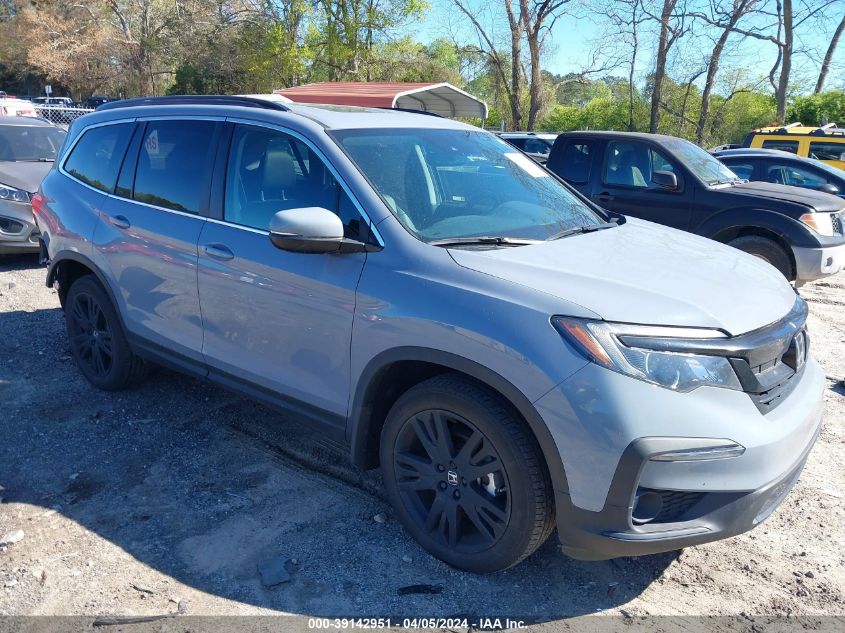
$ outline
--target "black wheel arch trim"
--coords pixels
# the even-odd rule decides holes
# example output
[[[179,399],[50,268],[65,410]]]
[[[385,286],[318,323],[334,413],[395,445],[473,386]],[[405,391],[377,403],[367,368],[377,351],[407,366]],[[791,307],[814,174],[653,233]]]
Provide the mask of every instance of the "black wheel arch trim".
[[[46,277],[46,287],[53,287],[58,277],[59,268],[60,264],[70,261],[83,265],[93,273],[106,292],[119,319],[124,332],[128,332],[125,325],[119,306],[112,288],[103,274],[90,258],[80,253],[73,251],[61,251],[51,258]]]
[[[375,397],[375,378],[386,368],[396,362],[422,362],[444,366],[450,371],[457,371],[467,375],[501,394],[505,399],[526,421],[538,442],[551,477],[556,499],[568,493],[568,484],[562,459],[550,431],[532,403],[519,389],[508,380],[489,368],[465,357],[445,351],[419,347],[408,346],[389,349],[380,353],[370,360],[360,375],[353,393],[347,431],[347,441],[350,447],[352,461],[358,467],[367,467],[368,442],[372,425],[383,422],[371,419],[368,403]]]
[[[820,236],[798,220],[782,213],[762,208],[742,207],[721,211],[710,216],[693,231],[698,234],[713,239],[718,239],[719,235],[733,230],[756,229],[775,234],[791,246],[807,248],[817,248],[836,245],[845,242],[844,236]]]

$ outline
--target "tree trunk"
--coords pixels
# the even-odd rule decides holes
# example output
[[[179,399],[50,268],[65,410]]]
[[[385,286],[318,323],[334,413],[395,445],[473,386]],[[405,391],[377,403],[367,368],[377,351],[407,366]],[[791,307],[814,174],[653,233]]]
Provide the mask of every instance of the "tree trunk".
[[[632,36],[632,57],[629,69],[629,82],[628,86],[629,100],[629,118],[628,127],[629,131],[635,131],[635,93],[634,78],[636,67],[636,63],[638,52],[637,10],[638,4],[635,2],[632,6],[631,32]]]
[[[829,45],[821,67],[817,83],[814,92],[816,94],[822,92],[830,67],[831,61],[843,32],[845,29],[845,16],[844,14],[839,24],[833,35]]]
[[[784,123],[786,116],[786,108],[793,53],[793,13],[792,0],[783,0],[783,42],[782,51],[781,68],[776,90],[777,114],[778,123]]]
[[[529,39],[529,46],[531,70],[531,74],[529,90],[530,103],[529,107],[528,130],[534,130],[540,111],[542,104],[542,82],[539,35],[536,31],[532,31],[532,35]]]
[[[511,69],[509,99],[513,129],[518,130],[522,129],[521,95],[522,77],[521,57],[522,51],[522,38],[524,22],[522,12],[517,20],[510,2],[505,2],[507,16],[511,33]]]
[[[676,4],[677,0],[664,0],[660,18],[660,32],[653,84],[653,89],[651,98],[650,133],[657,133],[659,119],[662,84],[665,74],[665,70],[670,44],[670,19]]]
[[[710,97],[718,70],[721,56],[730,35],[739,20],[745,13],[749,0],[735,0],[732,14],[728,23],[723,30],[715,46],[709,61],[705,83],[702,94],[702,101],[696,131],[696,142],[700,145],[704,143],[707,121],[709,117]]]

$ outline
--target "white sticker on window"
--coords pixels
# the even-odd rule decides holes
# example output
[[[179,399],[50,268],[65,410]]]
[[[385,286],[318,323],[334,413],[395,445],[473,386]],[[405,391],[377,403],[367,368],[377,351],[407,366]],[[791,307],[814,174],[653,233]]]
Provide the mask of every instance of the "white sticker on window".
[[[548,173],[543,170],[538,164],[529,157],[521,153],[513,152],[508,152],[504,155],[521,168],[531,176],[537,178],[544,177],[548,177]]]
[[[158,131],[157,129],[154,129],[147,138],[144,145],[146,151],[148,155],[152,156],[156,156],[159,154]]]

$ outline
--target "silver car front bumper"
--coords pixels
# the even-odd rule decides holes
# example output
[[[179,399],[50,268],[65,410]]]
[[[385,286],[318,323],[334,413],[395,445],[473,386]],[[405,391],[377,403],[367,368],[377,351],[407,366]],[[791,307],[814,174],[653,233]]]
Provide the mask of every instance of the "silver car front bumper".
[[[29,203],[2,201],[0,205],[0,255],[39,252],[39,232],[35,224],[32,208]]]

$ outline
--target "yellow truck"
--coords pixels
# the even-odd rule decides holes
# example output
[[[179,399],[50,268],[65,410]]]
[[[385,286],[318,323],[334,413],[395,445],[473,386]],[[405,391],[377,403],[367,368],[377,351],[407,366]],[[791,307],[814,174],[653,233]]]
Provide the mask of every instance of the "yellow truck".
[[[845,171],[845,129],[832,124],[816,127],[805,126],[798,121],[784,126],[759,128],[752,131],[744,138],[743,147],[772,149],[786,151],[804,157],[815,158]]]

